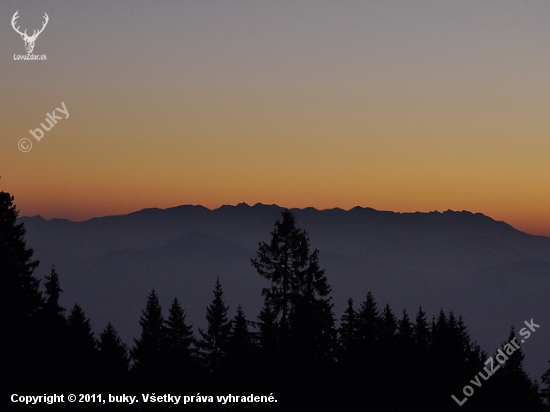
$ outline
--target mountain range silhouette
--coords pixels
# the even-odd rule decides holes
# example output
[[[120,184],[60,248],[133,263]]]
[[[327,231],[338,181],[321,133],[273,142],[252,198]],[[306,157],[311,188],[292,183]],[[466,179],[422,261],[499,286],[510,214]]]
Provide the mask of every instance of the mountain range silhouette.
[[[550,238],[527,234],[483,214],[460,211],[400,213],[357,207],[347,211],[340,209],[317,210],[313,208],[293,209],[298,226],[308,233],[312,247],[319,249],[320,262],[332,287],[335,318],[340,319],[348,297],[361,302],[368,291],[374,292],[380,308],[388,302],[397,312],[404,308],[413,315],[421,305],[430,318],[442,308],[463,316],[472,337],[491,355],[505,341],[511,325],[521,328],[524,321],[532,318],[542,327],[522,348],[526,355],[525,368],[536,379],[547,369],[550,352],[546,349],[550,336],[550,315],[546,301],[550,287]],[[220,278],[231,315],[241,303],[248,318],[253,321],[259,313],[261,305],[261,289],[268,284],[251,267],[250,258],[255,258],[259,241],[269,241],[273,224],[285,209],[276,205],[257,204],[252,206],[243,203],[210,210],[202,206],[185,205],[166,209],[146,209],[125,215],[101,217],[79,222],[62,219],[47,220],[39,216],[19,218],[27,228],[26,240],[41,263],[36,273],[42,279],[54,263],[64,291],[61,301],[67,308],[78,301],[92,321],[95,331],[101,331],[109,321],[115,325],[126,342],[131,343],[139,330],[138,320],[150,289],[155,287],[165,310],[176,295],[196,329],[205,325],[205,308],[209,302],[216,277]]]

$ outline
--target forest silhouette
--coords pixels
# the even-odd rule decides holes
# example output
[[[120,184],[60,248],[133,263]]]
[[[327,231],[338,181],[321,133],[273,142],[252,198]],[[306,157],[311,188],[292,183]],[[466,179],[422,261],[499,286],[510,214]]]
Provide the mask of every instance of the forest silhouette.
[[[188,395],[273,395],[277,403],[247,405],[254,410],[318,410],[451,411],[541,411],[550,410],[550,370],[542,376],[540,385],[525,373],[521,348],[513,352],[497,371],[491,374],[486,362],[498,348],[485,352],[469,335],[467,327],[461,317],[443,310],[431,320],[420,307],[415,315],[404,311],[398,316],[389,305],[379,306],[372,293],[365,291],[365,300],[358,303],[349,298],[345,311],[338,317],[334,314],[329,281],[320,263],[318,250],[311,250],[307,232],[298,226],[294,215],[286,209],[274,224],[269,241],[259,243],[256,257],[249,262],[270,285],[262,290],[263,305],[260,313],[250,317],[239,305],[231,318],[219,277],[214,283],[212,300],[206,308],[206,328],[194,333],[193,326],[186,321],[185,308],[175,296],[165,312],[154,288],[144,299],[144,307],[139,322],[141,332],[128,347],[110,322],[96,338],[83,308],[76,304],[70,310],[61,306],[62,282],[54,266],[42,282],[33,274],[39,263],[25,243],[25,225],[17,222],[18,212],[12,195],[2,191],[0,195],[0,299],[1,310],[0,373],[4,404],[9,404],[9,394],[88,393],[139,395],[145,393]],[[503,345],[518,337],[512,327],[509,334],[503,338]],[[467,384],[474,388],[473,395],[466,397],[462,391]],[[453,395],[459,400],[468,399],[460,407]]]

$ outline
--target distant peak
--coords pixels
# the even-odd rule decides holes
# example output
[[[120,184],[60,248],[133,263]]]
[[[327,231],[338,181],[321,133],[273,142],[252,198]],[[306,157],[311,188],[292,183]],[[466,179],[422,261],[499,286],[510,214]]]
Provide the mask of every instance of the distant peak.
[[[252,206],[255,208],[273,208],[286,209],[282,206],[280,206],[276,204],[266,204],[258,202]]]
[[[48,222],[51,220],[46,219],[40,215],[36,215],[34,216],[22,216],[18,217],[18,220],[22,220],[28,223],[39,224],[46,223],[44,222]]]
[[[191,209],[196,210],[211,210],[201,205],[184,204],[182,205],[171,207],[164,209],[165,210],[170,211],[174,211]]]
[[[251,206],[244,202],[242,202],[235,205],[224,205],[220,206],[217,210],[236,209],[240,209],[244,210],[245,209],[249,209]]]

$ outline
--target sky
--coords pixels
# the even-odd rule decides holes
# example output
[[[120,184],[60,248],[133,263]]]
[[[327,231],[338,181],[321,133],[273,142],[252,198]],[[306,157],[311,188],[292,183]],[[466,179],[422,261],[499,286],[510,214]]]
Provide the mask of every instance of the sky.
[[[184,204],[200,204],[210,208],[239,203],[275,203],[284,207],[349,208],[360,206],[401,212],[459,210],[481,212],[527,232],[550,236],[550,183],[549,175],[550,135],[550,4],[546,1],[485,0],[437,1],[215,0],[191,1],[97,0],[5,1],[0,4],[0,189],[13,194],[21,215],[82,220],[97,216],[122,214],[148,207],[164,208]],[[33,54],[48,56],[46,61],[16,61],[14,55],[27,55],[24,42],[11,26],[12,16],[19,9],[18,25],[30,34],[41,27],[46,12],[50,21],[37,39]],[[67,112],[38,142],[31,134],[64,102]]]

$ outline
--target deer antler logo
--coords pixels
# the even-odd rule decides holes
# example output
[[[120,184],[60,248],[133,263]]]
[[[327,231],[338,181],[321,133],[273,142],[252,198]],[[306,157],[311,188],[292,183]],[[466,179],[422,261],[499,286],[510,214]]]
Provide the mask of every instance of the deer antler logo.
[[[17,10],[13,17],[11,23],[15,31],[20,34],[22,38],[25,42],[25,46],[28,54],[32,53],[34,48],[36,39],[46,26],[49,20],[49,18],[47,14],[44,15],[45,20],[41,29],[39,30],[34,30],[32,36],[28,36],[25,29],[25,32],[18,31],[20,26],[15,26],[17,18],[19,18],[18,12]]]

